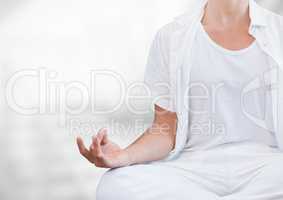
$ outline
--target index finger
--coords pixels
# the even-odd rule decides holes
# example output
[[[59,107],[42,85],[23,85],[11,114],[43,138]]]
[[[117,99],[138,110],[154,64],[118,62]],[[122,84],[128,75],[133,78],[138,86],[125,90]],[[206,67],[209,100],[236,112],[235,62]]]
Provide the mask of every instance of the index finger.
[[[83,141],[81,137],[77,137],[77,144],[80,152],[84,157],[88,158],[89,152],[87,148],[85,146]]]

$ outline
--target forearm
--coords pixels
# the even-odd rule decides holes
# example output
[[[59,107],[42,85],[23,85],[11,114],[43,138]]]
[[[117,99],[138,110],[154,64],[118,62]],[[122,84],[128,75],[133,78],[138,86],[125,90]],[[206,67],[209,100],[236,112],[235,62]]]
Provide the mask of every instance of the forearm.
[[[127,154],[129,158],[129,165],[143,163],[153,161],[160,160],[166,157],[174,147],[175,139],[174,134],[175,136],[175,134],[171,132],[175,130],[170,130],[163,127],[163,128],[156,126],[158,127],[153,128],[153,127],[150,128],[141,136],[133,143],[126,148],[125,151]]]
[[[177,117],[176,113],[168,111],[156,105],[155,106],[155,115],[152,126],[148,129],[134,142],[125,149],[120,148],[117,144],[108,139],[106,129],[101,129],[92,139],[92,143],[90,147],[86,148],[83,141],[79,136],[77,139],[77,143],[81,154],[90,162],[94,164],[98,167],[109,168],[113,168],[122,167],[135,164],[144,163],[152,161],[160,160],[168,155],[170,151],[174,148],[176,131],[177,123]]]

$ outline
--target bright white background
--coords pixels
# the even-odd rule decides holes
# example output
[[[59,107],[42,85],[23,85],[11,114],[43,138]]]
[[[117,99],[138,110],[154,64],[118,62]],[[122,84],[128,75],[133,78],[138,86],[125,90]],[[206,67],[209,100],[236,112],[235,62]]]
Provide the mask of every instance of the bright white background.
[[[25,69],[35,69],[43,68],[58,72],[54,81],[66,83],[73,81],[89,84],[89,71],[95,69],[107,69],[120,73],[128,85],[134,82],[143,80],[144,68],[150,44],[156,31],[162,26],[184,11],[191,8],[192,0],[177,0],[173,1],[155,0],[148,1],[126,0],[121,1],[107,0],[102,1],[94,0],[0,0],[0,196],[0,200],[65,199],[95,199],[95,188],[100,176],[105,171],[91,166],[79,156],[75,144],[74,139],[77,134],[83,134],[85,139],[90,140],[89,130],[85,133],[70,129],[68,125],[62,126],[60,114],[55,112],[38,115],[26,116],[18,114],[10,109],[5,99],[5,86],[10,77],[17,71]],[[133,115],[123,107],[115,113],[104,115],[95,115],[88,109],[79,115],[69,117],[66,121],[73,119],[79,119],[84,122],[95,122],[95,127],[93,131],[113,119],[122,125],[121,129],[110,136],[121,145],[126,145],[140,133],[127,128],[132,126],[136,119],[144,119],[144,123],[150,122],[152,114],[138,115]],[[111,108],[119,98],[119,89],[115,83],[102,79],[96,85],[97,108]],[[25,106],[35,106],[38,101],[38,85],[35,79],[23,79],[15,88],[15,96],[18,103]],[[261,4],[279,13],[283,12],[283,3],[278,0],[260,0]],[[74,93],[68,97],[68,102],[75,107],[80,100],[78,94]],[[49,103],[56,105],[57,101]]]

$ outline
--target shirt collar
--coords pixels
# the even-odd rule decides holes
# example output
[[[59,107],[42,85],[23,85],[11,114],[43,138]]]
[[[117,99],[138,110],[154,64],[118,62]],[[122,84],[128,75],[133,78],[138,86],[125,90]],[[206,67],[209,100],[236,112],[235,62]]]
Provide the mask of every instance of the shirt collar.
[[[266,14],[266,10],[260,6],[253,0],[249,0],[249,7],[251,23],[251,27],[265,27],[267,24]],[[198,4],[197,4],[195,8],[195,12],[188,12],[174,19],[181,25],[186,25],[191,17],[203,15],[203,10],[208,0],[200,0]],[[201,19],[202,16],[196,18]]]
[[[267,24],[266,14],[266,10],[260,6],[253,0],[249,0],[249,6],[250,12],[251,24],[252,26],[256,26],[265,27]]]

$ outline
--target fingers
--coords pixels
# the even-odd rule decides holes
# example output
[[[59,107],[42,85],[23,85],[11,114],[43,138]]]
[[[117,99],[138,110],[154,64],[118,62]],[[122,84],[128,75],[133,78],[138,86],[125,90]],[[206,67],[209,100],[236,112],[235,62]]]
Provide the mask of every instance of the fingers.
[[[97,139],[99,144],[102,145],[103,145],[109,142],[107,135],[107,131],[106,129],[102,129],[98,131],[97,135],[93,136],[93,142],[96,138]]]
[[[100,158],[104,155],[103,154],[101,147],[101,140],[102,140],[101,136],[98,135],[93,137],[93,141],[91,147],[90,146],[90,151],[95,158]]]
[[[103,145],[108,143],[109,141],[108,142],[107,130],[105,129],[103,129],[99,131],[98,136],[101,141],[102,146]]]
[[[77,137],[77,144],[80,152],[84,157],[88,158],[89,152],[87,148],[85,146],[83,141],[81,137]]]
[[[90,145],[89,150],[85,147],[84,143],[81,137],[77,137],[77,143],[80,153],[88,160],[93,163],[97,163],[102,161],[100,160],[103,160],[103,153],[101,145],[103,145],[107,143],[108,141],[107,134],[107,130],[105,129],[101,129],[97,134],[96,136],[93,136],[92,140],[92,144]]]
[[[102,135],[103,133],[101,143],[103,145],[108,143],[109,142],[107,134],[107,130],[105,129],[104,128]]]

